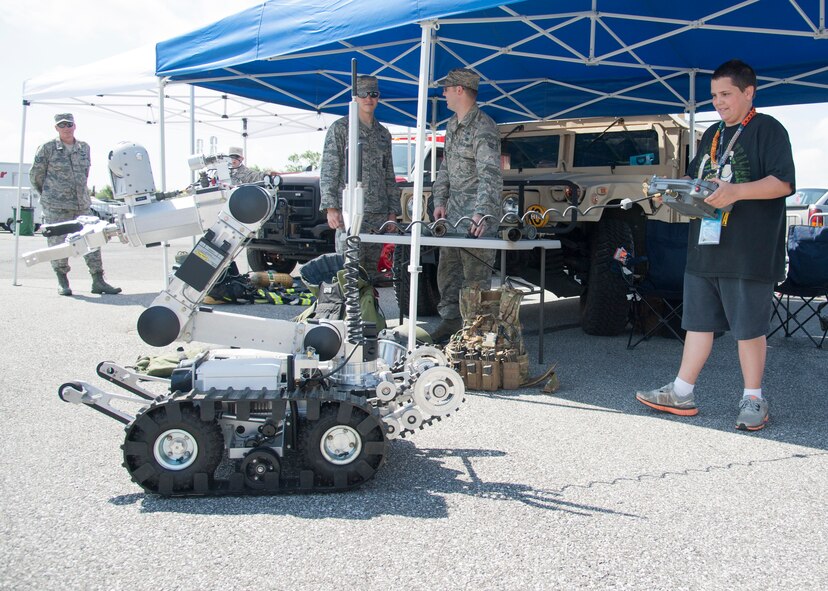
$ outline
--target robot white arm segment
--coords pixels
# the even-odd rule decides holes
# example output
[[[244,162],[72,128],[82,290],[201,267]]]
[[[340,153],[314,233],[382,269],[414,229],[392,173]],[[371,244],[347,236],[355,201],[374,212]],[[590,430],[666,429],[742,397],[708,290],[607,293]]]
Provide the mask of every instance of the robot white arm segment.
[[[112,405],[110,401],[115,400],[144,405],[148,404],[147,400],[133,396],[107,392],[91,384],[84,382],[74,382],[61,385],[58,396],[65,402],[76,404],[86,404],[127,425],[136,417]]]
[[[358,116],[358,108],[355,92],[349,105],[348,150],[348,160],[347,164],[348,176],[347,182],[343,190],[342,200],[343,208],[343,219],[346,231],[342,237],[359,235],[363,218],[364,204],[364,192],[362,182],[362,147],[359,141],[359,132],[360,124]],[[355,73],[352,73],[352,82],[355,86]]]
[[[139,207],[119,218],[119,225],[129,244],[136,246],[153,244],[176,238],[201,235],[214,223],[229,197],[230,190],[216,190],[210,192],[200,193],[152,203],[146,206]]]
[[[193,331],[187,328],[204,297],[219,279],[234,258],[250,238],[273,213],[276,201],[265,188],[251,185],[244,185],[232,191],[224,209],[218,215],[218,219],[198,242],[170,280],[168,288],[156,297],[152,305],[142,313],[138,323],[139,335],[149,344],[156,346],[165,346]],[[226,343],[223,339],[215,340],[211,338],[207,342]]]
[[[109,155],[109,166],[114,194],[124,204],[109,208],[115,219],[110,225],[91,216],[83,216],[77,220],[84,227],[67,235],[64,244],[25,253],[23,258],[27,265],[74,256],[82,256],[101,246],[116,236],[123,242],[135,246],[150,245],[177,238],[202,235],[214,222],[230,196],[228,163],[230,156],[191,156],[188,161],[190,168],[196,170],[210,165],[215,167],[219,177],[217,186],[203,186],[190,195],[169,199],[156,193],[148,154],[141,145],[122,141]],[[274,186],[279,185],[277,178],[271,180]]]
[[[298,358],[305,355],[310,347],[315,355],[315,366],[322,362],[341,357],[342,353],[342,345],[345,341],[345,322],[338,320],[327,320],[314,324],[297,323],[289,320],[269,319],[217,311],[210,308],[198,308],[193,312],[181,333],[179,340],[205,342],[236,348],[261,350],[294,355]]]
[[[361,183],[360,183],[350,191],[347,187],[343,190],[343,218],[347,231],[347,236],[354,236],[359,234],[364,215],[364,190]]]
[[[267,319],[216,311],[200,306],[203,300],[247,241],[272,214],[275,204],[274,198],[263,188],[245,184],[232,192],[226,208],[219,214],[216,222],[196,245],[171,279],[168,288],[156,297],[151,306],[142,313],[138,321],[138,332],[142,339],[150,345],[163,347],[177,340],[204,342],[232,347],[248,348],[301,355],[311,347],[318,356],[317,361],[327,361],[340,355],[345,332],[344,322],[333,321],[316,324],[299,324],[291,321]]]
[[[22,257],[27,266],[31,266],[37,263],[71,257],[83,256],[99,248],[113,237],[120,234],[118,226],[90,216],[83,216],[86,218],[78,218],[83,226],[81,230],[68,235],[63,244],[24,253]]]
[[[28,266],[42,262],[75,256],[82,256],[101,246],[116,236],[123,242],[135,246],[150,245],[177,238],[200,235],[212,224],[227,201],[231,191],[226,189],[216,189],[209,191],[134,207],[123,206],[127,211],[118,215],[113,224],[90,217],[77,218],[84,226],[82,230],[67,235],[63,244],[28,252],[21,255]]]
[[[306,327],[291,321],[279,320],[247,316],[219,311],[209,308],[200,308],[188,318],[179,340],[188,341],[208,342],[230,347],[246,348],[287,353],[299,353],[303,350],[296,347],[295,342],[298,336],[300,344]]]

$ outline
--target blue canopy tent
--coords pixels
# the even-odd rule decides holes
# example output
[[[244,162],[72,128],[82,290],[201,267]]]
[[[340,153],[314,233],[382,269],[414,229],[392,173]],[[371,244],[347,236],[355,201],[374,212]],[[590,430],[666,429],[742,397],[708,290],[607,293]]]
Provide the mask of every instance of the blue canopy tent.
[[[751,63],[760,75],[756,106],[828,102],[828,32],[825,27],[825,0],[697,0],[691,3],[674,0],[401,0],[383,3],[366,0],[281,0],[266,2],[208,26],[157,45],[157,74],[169,82],[184,82],[260,100],[338,114],[348,112],[351,58],[357,58],[360,72],[378,76],[383,97],[375,115],[383,122],[409,126],[417,122],[416,162],[422,162],[425,127],[439,128],[449,117],[437,81],[454,67],[470,67],[481,75],[478,102],[498,123],[579,117],[689,112],[692,127],[696,110],[710,107],[709,80],[714,68],[734,56]],[[418,266],[419,226],[415,226],[412,241],[412,269]],[[422,193],[422,170],[414,179],[414,195]],[[412,271],[411,291],[416,294],[418,275]],[[410,317],[416,318],[416,297],[411,298]],[[414,219],[419,218],[420,199],[415,199]]]
[[[265,101],[340,114],[347,112],[350,58],[358,58],[360,73],[373,73],[381,79],[382,99],[377,115],[384,122],[409,126],[416,123],[418,83],[424,78],[431,98],[442,95],[434,82],[455,66],[471,67],[482,75],[479,101],[497,122],[593,116],[676,113],[708,106],[709,75],[720,62],[735,56],[751,63],[760,75],[758,107],[828,101],[828,32],[825,28],[825,0],[699,0],[695,2],[610,0],[511,0],[402,0],[386,3],[364,0],[284,0],[267,2],[157,46],[157,74],[171,81],[181,81]],[[438,124],[450,117],[441,100],[434,102],[429,120]],[[420,50],[424,30],[430,30],[427,68],[420,72]]]

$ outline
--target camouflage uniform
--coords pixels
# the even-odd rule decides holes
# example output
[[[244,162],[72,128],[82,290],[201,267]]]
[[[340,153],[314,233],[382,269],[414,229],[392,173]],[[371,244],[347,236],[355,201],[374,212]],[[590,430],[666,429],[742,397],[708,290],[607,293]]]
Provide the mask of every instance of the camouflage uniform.
[[[230,176],[231,184],[235,186],[250,183],[255,183],[263,180],[267,173],[262,171],[253,170],[242,164],[236,168],[230,168]]]
[[[388,214],[401,215],[400,196],[393,167],[391,143],[391,134],[375,119],[370,127],[360,121],[359,140],[362,145],[363,222],[361,232],[366,233],[378,228],[388,220]],[[323,212],[329,208],[342,209],[342,192],[346,185],[347,169],[348,117],[343,117],[332,124],[326,135],[320,173],[321,199],[320,208]],[[366,243],[361,245],[361,264],[373,279],[377,274],[377,265],[383,245]],[[337,253],[341,250],[340,236],[343,230],[338,229],[336,235]]]
[[[91,163],[90,148],[87,143],[77,140],[70,149],[58,138],[42,145],[38,148],[30,173],[31,186],[40,194],[45,224],[49,224],[71,220],[83,215],[90,215],[91,198],[87,189],[87,179]],[[91,274],[103,272],[100,249],[83,256]],[[50,261],[55,272],[66,274],[71,269],[66,258]],[[47,237],[48,246],[61,245],[65,240],[65,236]]]
[[[446,206],[446,219],[454,225],[463,216],[471,217],[475,214],[490,215],[499,218],[502,186],[502,173],[500,167],[500,139],[498,130],[493,120],[475,105],[460,122],[454,114],[447,125],[444,158],[432,190],[432,196],[435,207]],[[441,297],[437,310],[443,319],[460,319],[458,298],[462,286],[478,285],[483,289],[489,289],[496,251],[485,249],[440,248],[437,282]],[[489,238],[496,234],[497,223],[489,220],[483,237]],[[471,224],[459,224],[458,231],[466,231]]]

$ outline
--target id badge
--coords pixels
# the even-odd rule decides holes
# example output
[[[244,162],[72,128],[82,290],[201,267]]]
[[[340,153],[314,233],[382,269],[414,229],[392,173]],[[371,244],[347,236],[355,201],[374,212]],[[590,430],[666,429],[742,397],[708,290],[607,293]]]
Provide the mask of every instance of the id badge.
[[[720,211],[715,218],[702,218],[700,228],[698,243],[700,245],[718,245],[720,241],[722,225],[722,215]]]

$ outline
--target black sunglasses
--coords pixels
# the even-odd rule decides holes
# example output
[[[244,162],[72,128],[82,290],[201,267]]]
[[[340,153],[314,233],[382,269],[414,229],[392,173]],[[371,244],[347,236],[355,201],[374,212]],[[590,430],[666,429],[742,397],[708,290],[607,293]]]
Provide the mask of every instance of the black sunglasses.
[[[57,127],[62,128],[69,128],[74,127],[74,123],[66,122],[62,122],[57,124]]]
[[[368,98],[366,97],[374,98],[378,98],[380,95],[380,93],[375,91],[370,91],[372,92],[367,92],[359,93],[356,95],[360,98]]]

